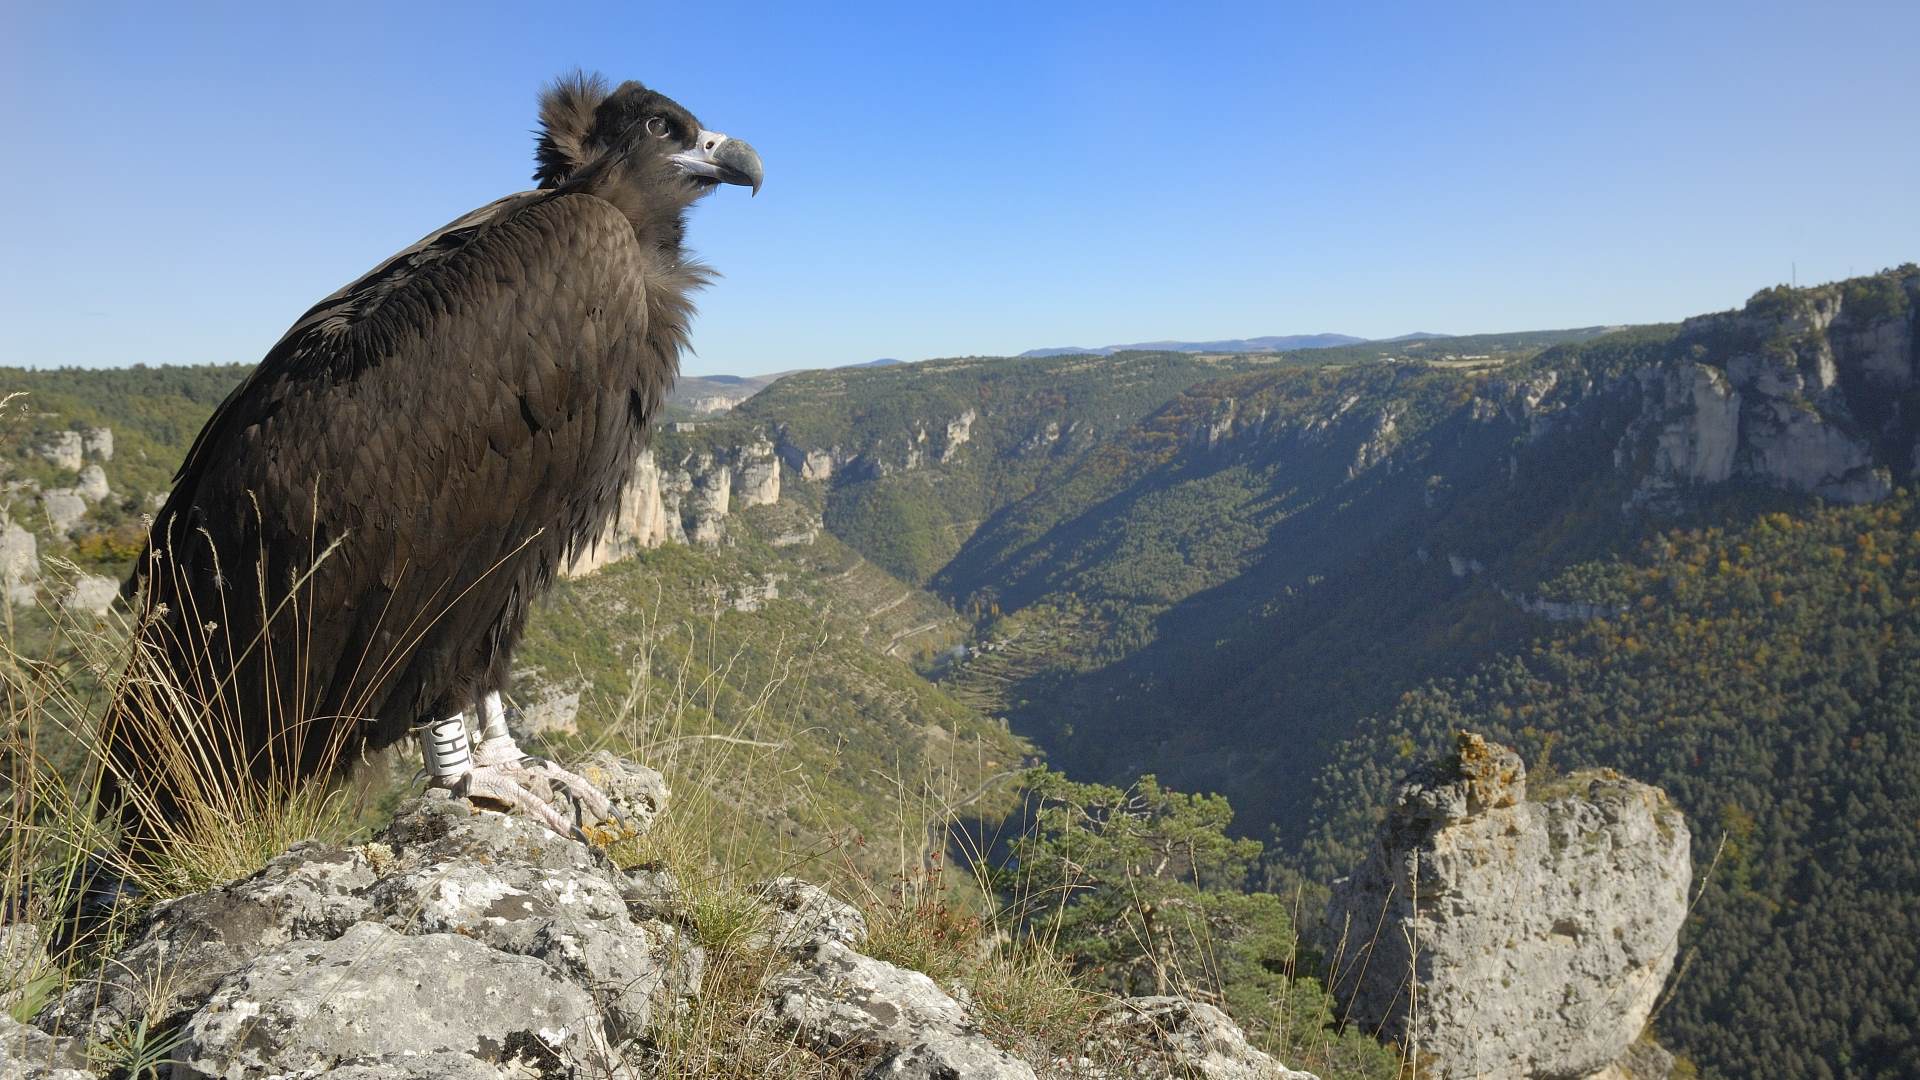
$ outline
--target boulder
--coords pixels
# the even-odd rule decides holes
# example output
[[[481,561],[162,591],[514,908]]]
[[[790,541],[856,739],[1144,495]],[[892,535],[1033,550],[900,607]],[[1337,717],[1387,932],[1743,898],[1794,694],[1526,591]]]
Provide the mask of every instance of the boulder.
[[[97,616],[106,615],[119,596],[120,583],[111,578],[98,575],[81,574],[74,581],[61,600],[62,605],[69,610]]]
[[[1622,1058],[1642,1031],[1672,966],[1687,908],[1691,839],[1685,821],[1660,790],[1605,771],[1574,776],[1563,785],[1572,792],[1547,802],[1527,801],[1525,770],[1514,752],[1464,733],[1455,756],[1418,767],[1401,783],[1366,862],[1336,886],[1329,914],[1337,991],[1355,1021],[1417,1048],[1426,1074],[1437,1078],[1572,1078],[1596,1073]]]
[[[39,577],[38,543],[34,535],[11,520],[0,515],[0,589],[10,603],[30,604],[34,601],[36,592],[34,583]]]
[[[98,502],[109,497],[111,493],[104,471],[99,465],[89,465],[81,470],[74,491],[82,498],[90,502]]]
[[[36,926],[24,922],[0,924],[0,1013],[8,1012],[17,1006],[27,994],[33,983],[52,972],[42,935]]]
[[[1129,1065],[1118,1076],[1141,1079],[1178,1077],[1199,1080],[1317,1080],[1314,1074],[1288,1069],[1269,1055],[1251,1046],[1243,1033],[1222,1010],[1209,1004],[1168,996],[1125,998],[1106,1007],[1096,1025],[1096,1036]],[[1112,1065],[1104,1071],[1113,1075]]]
[[[828,940],[800,958],[793,968],[773,979],[769,986],[768,1016],[804,1044],[843,1060],[870,1062],[866,1075],[936,1080],[964,1077],[974,1080],[1035,1080],[1032,1067],[993,1045],[969,1020],[963,1007],[927,976],[858,953],[838,940]]]
[[[784,876],[761,883],[757,891],[771,913],[768,930],[769,944],[777,950],[803,953],[810,952],[829,942],[836,942],[856,950],[867,941],[868,930],[865,920],[859,911],[835,898],[823,888],[791,876]]]
[[[0,1080],[97,1080],[96,1074],[89,1070],[82,1040],[51,1035],[15,1020],[0,1009]]]
[[[42,508],[47,517],[50,529],[57,535],[64,537],[84,518],[88,510],[88,503],[74,490],[69,488],[48,489],[41,494]]]
[[[378,1046],[383,1057],[449,1054],[496,1065],[521,1064],[534,1068],[560,1062],[592,1060],[598,1023],[593,996],[536,958],[505,953],[457,933],[404,935],[379,923],[362,922],[331,940],[299,940],[257,957],[227,979],[188,1021],[172,1075],[178,1080],[236,1080],[273,1074],[322,1075]]]

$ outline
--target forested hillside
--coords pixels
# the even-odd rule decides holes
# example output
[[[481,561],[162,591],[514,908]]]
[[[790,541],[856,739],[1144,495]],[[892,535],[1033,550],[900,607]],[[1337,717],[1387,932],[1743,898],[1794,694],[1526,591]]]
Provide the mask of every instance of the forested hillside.
[[[931,580],[985,524],[1023,497],[1052,488],[1054,478],[1190,386],[1238,373],[1365,364],[1388,358],[1441,360],[1471,354],[1475,364],[1533,354],[1550,343],[1593,337],[1595,329],[1346,346],[1277,354],[1240,355],[1124,352],[1113,356],[954,359],[876,368],[845,368],[790,375],[744,403],[735,414],[773,430],[783,456],[801,478],[825,481],[827,527],[882,566],[917,584]]]

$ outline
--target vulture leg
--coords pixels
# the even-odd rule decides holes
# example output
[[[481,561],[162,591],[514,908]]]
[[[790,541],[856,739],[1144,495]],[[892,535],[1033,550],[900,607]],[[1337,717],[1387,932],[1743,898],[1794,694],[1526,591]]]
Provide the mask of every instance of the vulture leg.
[[[594,823],[612,820],[618,822],[619,817],[608,798],[589,781],[545,759],[525,754],[517,745],[507,727],[505,713],[498,692],[489,692],[483,706],[485,721],[474,749],[474,760],[481,770],[494,769],[508,775],[518,774],[529,780],[535,777],[545,778],[554,790],[564,795],[574,807],[576,820]]]
[[[509,775],[511,770],[495,762],[476,761],[464,711],[442,720],[424,722],[415,729],[421,744],[429,785],[447,789],[461,797],[487,799],[518,811],[538,821],[557,834],[585,841],[585,833],[568,823],[546,802],[531,793]],[[489,705],[497,709],[497,696],[489,696]],[[497,759],[502,756],[497,745],[490,757]]]

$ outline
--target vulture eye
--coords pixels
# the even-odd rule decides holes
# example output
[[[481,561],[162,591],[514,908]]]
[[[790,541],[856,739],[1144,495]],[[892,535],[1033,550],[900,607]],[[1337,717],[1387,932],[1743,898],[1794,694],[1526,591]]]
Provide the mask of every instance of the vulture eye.
[[[645,124],[646,132],[655,137],[665,137],[670,133],[669,124],[661,117],[655,116],[647,119]]]

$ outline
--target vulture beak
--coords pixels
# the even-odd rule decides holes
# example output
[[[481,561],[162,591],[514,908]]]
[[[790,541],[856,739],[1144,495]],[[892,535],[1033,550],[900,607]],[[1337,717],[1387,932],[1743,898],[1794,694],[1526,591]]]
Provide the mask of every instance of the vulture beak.
[[[762,163],[756,151],[745,141],[733,139],[724,134],[701,130],[692,149],[673,155],[671,159],[687,174],[729,184],[749,186],[756,195],[763,181]]]

